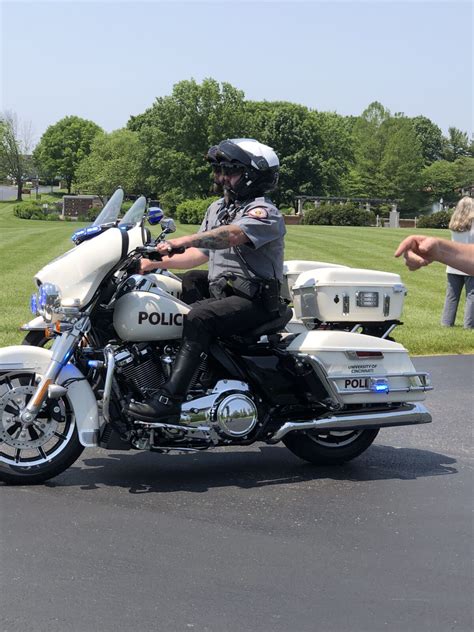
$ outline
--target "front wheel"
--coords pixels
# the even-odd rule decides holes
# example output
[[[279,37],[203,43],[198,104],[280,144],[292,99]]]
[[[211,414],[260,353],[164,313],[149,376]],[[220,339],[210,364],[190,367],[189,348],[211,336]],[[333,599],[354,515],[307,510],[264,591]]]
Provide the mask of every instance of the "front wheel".
[[[52,338],[45,337],[44,330],[30,330],[25,336],[21,344],[24,345],[39,347],[45,348],[51,346]]]
[[[325,431],[317,431],[313,430],[290,432],[282,440],[286,447],[298,457],[311,463],[321,465],[337,465],[353,459],[363,453],[374,441],[379,431],[379,428],[367,430]]]
[[[26,405],[36,389],[36,373],[11,373],[0,376],[0,480],[10,484],[35,484],[42,483],[59,474],[75,462],[84,449],[79,440],[73,411],[67,397],[53,400],[46,399],[34,422],[29,425],[22,424],[19,418],[19,413]]]

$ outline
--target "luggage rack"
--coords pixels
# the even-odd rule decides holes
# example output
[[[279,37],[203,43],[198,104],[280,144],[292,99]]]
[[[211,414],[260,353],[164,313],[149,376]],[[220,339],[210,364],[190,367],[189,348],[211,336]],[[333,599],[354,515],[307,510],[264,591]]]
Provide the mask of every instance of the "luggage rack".
[[[376,328],[381,335],[375,336],[382,339],[387,339],[394,329],[398,326],[403,324],[403,321],[376,322],[357,322],[353,323],[337,322],[324,322],[316,320],[310,321],[307,319],[301,319],[302,323],[309,330],[347,331],[351,333],[363,333],[367,335],[375,335],[374,330]],[[373,333],[365,333],[370,329]]]

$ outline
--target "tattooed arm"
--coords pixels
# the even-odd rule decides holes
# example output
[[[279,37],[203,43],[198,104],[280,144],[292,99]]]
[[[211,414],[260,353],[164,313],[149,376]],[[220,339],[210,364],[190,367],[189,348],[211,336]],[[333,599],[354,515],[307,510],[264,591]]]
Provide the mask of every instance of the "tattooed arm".
[[[249,238],[245,234],[238,225],[224,225],[208,231],[202,232],[187,236],[174,239],[168,240],[157,245],[158,253],[166,254],[169,246],[175,247],[196,248],[200,248],[208,250],[215,250],[224,249],[250,242]]]

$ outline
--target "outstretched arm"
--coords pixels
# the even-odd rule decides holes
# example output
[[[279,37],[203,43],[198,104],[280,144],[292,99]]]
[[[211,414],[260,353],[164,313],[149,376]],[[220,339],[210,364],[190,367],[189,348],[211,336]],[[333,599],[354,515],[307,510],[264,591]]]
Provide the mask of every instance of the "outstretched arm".
[[[161,261],[154,261],[144,258],[140,262],[140,273],[149,272],[160,268],[187,269],[194,268],[207,262],[208,258],[200,249],[191,247],[181,254],[177,254],[171,257],[166,256],[165,255]],[[168,244],[171,242],[165,242]]]
[[[404,254],[405,262],[409,269],[414,271],[435,261],[445,264],[464,272],[469,275],[474,275],[474,244],[466,244],[450,241],[443,239],[418,235],[414,235],[407,238],[401,242],[395,253],[396,258]]]
[[[241,245],[250,242],[250,240],[239,226],[230,223],[230,225],[220,226],[211,230],[161,242],[157,246],[157,251],[165,255],[169,246],[176,247],[183,247],[187,249],[196,248],[200,248],[208,250],[218,250]]]

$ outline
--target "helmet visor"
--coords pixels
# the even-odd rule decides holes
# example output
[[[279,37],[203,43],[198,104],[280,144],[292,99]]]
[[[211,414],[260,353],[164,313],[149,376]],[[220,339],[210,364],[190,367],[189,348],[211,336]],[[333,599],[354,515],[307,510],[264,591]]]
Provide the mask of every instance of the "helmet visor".
[[[219,163],[217,164],[213,164],[212,167],[215,174],[230,176],[234,175],[243,174],[244,170],[245,170],[243,166],[230,163]]]

